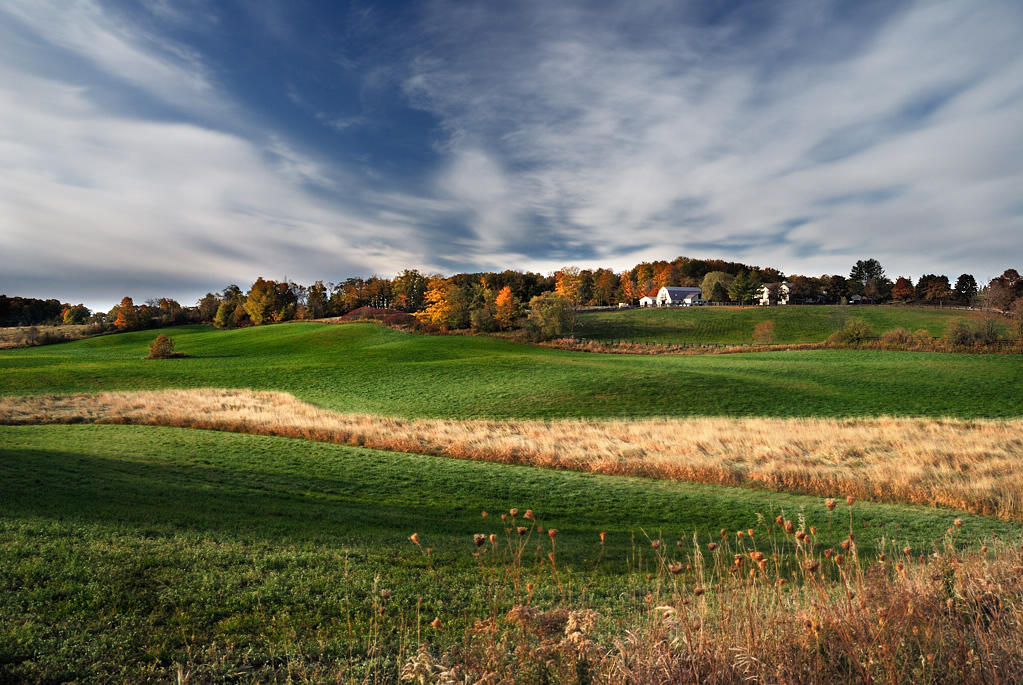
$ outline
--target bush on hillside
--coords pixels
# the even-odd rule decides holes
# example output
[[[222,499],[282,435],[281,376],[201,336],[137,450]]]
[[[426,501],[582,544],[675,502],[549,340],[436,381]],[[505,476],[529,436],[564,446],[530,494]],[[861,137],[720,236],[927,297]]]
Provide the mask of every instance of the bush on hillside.
[[[948,344],[958,347],[967,347],[991,345],[1002,341],[1002,333],[994,318],[987,318],[972,324],[962,319],[953,320],[948,326],[944,339]]]
[[[161,334],[149,344],[149,354],[148,359],[163,359],[172,358],[180,355],[175,355],[174,350],[174,341],[165,334]]]
[[[838,344],[845,345],[854,345],[864,342],[872,336],[872,330],[870,324],[860,318],[851,318],[844,323],[839,329],[828,338],[828,343],[834,345]]]

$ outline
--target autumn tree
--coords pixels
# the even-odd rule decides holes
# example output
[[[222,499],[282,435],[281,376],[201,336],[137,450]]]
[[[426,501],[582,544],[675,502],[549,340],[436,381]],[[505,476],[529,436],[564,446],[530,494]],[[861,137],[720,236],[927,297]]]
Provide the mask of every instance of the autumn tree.
[[[468,299],[465,292],[462,288],[438,275],[431,278],[425,296],[425,308],[421,313],[421,317],[433,324],[447,329],[463,329],[469,325],[469,316]]]
[[[925,295],[925,300],[929,302],[937,302],[940,306],[945,301],[951,299],[953,295],[947,276],[938,276],[929,281]]]
[[[619,279],[611,269],[597,269],[594,275],[593,299],[595,304],[603,306],[612,305],[615,301],[615,297],[619,283]]]
[[[124,297],[121,302],[116,308],[116,317],[113,325],[119,330],[125,331],[136,330],[139,326],[139,313],[131,297]]]
[[[306,298],[306,317],[312,319],[317,319],[321,318],[325,315],[327,303],[327,288],[321,280],[317,280],[313,285],[309,287]]]
[[[582,279],[580,275],[580,270],[576,267],[567,266],[556,272],[556,279],[555,292],[568,300],[573,306],[577,306],[581,303],[582,289]]]
[[[789,283],[789,301],[794,304],[801,303],[816,302],[820,300],[821,292],[821,286],[817,279],[804,276],[793,276],[788,279]]]
[[[410,312],[418,311],[423,308],[425,294],[429,281],[424,275],[417,270],[410,270],[406,269],[393,280],[392,287],[395,308]]]
[[[83,304],[79,304],[72,306],[66,306],[62,312],[61,320],[64,325],[78,325],[86,323],[91,315],[91,311]]]
[[[519,303],[509,286],[504,286],[499,292],[495,299],[495,310],[494,317],[497,324],[502,330],[507,330],[513,327],[518,314]]]
[[[258,277],[247,294],[243,306],[249,318],[254,325],[260,325],[270,320],[277,306],[277,283]]]
[[[621,289],[624,301],[629,305],[633,304],[645,294],[640,292],[637,282],[626,272],[620,276]]]
[[[653,278],[653,285],[658,288],[677,285],[680,278],[679,270],[677,266],[671,263],[667,263],[656,268]]]
[[[898,301],[907,301],[913,298],[914,294],[914,288],[911,280],[905,277],[899,276],[894,284],[891,293],[892,299]]]
[[[169,298],[161,298],[156,304],[155,308],[159,316],[162,323],[166,325],[180,323],[185,320],[185,310],[177,301]]]
[[[200,322],[209,322],[214,320],[221,304],[220,298],[213,293],[208,293],[197,302],[197,311]]]
[[[570,333],[573,329],[575,321],[575,310],[571,302],[564,296],[556,292],[548,292],[532,298],[529,304],[529,314],[526,321],[526,332],[529,337],[538,340],[545,340],[564,336]]]

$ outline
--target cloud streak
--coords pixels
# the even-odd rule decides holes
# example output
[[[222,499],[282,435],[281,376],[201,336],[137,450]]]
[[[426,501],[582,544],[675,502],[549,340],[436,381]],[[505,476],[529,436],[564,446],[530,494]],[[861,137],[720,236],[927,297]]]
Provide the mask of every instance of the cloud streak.
[[[530,5],[519,17],[454,12],[451,5],[437,5],[425,24],[445,56],[419,60],[405,86],[417,104],[444,121],[452,164],[441,185],[459,203],[477,203],[479,169],[470,160],[487,159],[494,172],[481,175],[489,214],[505,221],[477,220],[482,260],[536,260],[563,245],[566,260],[577,242],[590,244],[598,258],[624,265],[639,256],[668,257],[696,246],[720,246],[731,257],[808,271],[843,271],[857,255],[875,254],[907,271],[997,267],[984,252],[986,239],[1023,253],[1023,224],[1014,207],[1023,132],[1019,9],[1010,4],[912,3],[889,16],[836,25],[822,3],[798,3],[748,45],[735,41],[756,18],[738,16],[716,26],[667,22],[672,35],[650,28],[665,16],[643,16],[641,31],[566,3]],[[506,224],[550,226],[549,240],[523,252],[511,249]],[[523,39],[525,24],[544,27]],[[802,46],[794,42],[815,32],[822,33]],[[458,42],[458,35],[475,35],[475,41]]]

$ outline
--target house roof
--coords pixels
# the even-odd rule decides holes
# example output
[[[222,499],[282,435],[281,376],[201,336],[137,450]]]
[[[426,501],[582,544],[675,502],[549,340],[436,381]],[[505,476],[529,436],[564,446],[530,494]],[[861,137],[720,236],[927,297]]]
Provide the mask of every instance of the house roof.
[[[790,284],[786,281],[784,282],[777,282],[764,284],[763,287],[769,291],[774,291],[781,285],[789,286]]]

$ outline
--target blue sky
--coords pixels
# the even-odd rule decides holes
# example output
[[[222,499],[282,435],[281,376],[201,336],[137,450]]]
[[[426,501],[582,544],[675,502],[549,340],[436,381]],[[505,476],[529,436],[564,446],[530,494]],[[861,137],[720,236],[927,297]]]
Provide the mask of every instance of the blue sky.
[[[892,276],[971,272],[984,280],[1018,264],[1023,253],[1023,6],[1014,0],[735,2],[449,2],[379,3],[174,0],[4,0],[0,8],[0,291],[109,305],[127,293],[139,299],[167,295],[192,303],[202,293],[263,276],[308,282],[396,272],[405,267],[444,272],[514,268],[552,271],[563,265],[628,267],[639,261],[687,256],[735,259],[798,273],[846,273],[857,258],[878,257]]]

